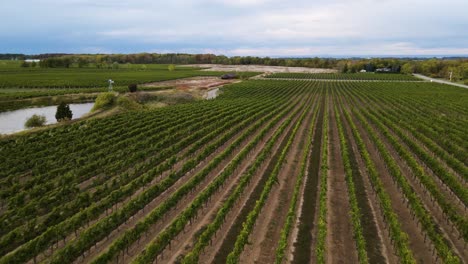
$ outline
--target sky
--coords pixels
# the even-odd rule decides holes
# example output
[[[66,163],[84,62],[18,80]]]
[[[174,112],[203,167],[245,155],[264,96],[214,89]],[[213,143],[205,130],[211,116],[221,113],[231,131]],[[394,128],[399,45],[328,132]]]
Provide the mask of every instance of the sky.
[[[0,0],[0,53],[23,53],[28,54],[51,53],[133,53],[144,52],[167,53],[173,52],[186,53],[209,53],[231,56],[268,56],[274,57],[289,56],[318,57],[332,56],[447,56],[468,55],[468,0],[462,0],[326,0],[168,0],[14,0]]]

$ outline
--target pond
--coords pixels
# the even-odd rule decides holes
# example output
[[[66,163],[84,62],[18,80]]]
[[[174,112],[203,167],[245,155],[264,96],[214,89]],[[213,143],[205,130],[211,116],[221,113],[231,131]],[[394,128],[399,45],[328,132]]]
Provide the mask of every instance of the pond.
[[[35,114],[45,116],[48,124],[52,124],[56,123],[55,114],[58,106],[48,106],[44,107],[38,107],[21,109],[13,111],[3,112],[0,113],[0,134],[9,134],[21,131],[27,129],[23,126],[28,118]],[[73,119],[79,118],[86,114],[90,111],[94,104],[95,103],[82,103],[78,104],[69,104],[71,110],[73,114]]]

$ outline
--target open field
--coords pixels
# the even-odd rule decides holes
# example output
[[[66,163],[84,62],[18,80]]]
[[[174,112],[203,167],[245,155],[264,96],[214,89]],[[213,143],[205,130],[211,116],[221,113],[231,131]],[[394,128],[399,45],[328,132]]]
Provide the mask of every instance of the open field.
[[[65,88],[101,88],[109,86],[107,80],[111,79],[115,81],[114,86],[124,86],[134,83],[138,84],[162,81],[183,78],[199,76],[220,76],[224,73],[229,72],[229,70],[213,71],[203,71],[198,68],[192,67],[176,67],[174,71],[168,71],[168,65],[144,64],[137,65],[133,64],[122,64],[116,69],[90,67],[82,68],[75,67],[65,68],[46,68],[34,67],[22,68],[11,62],[7,62],[4,66],[0,66],[0,91],[5,88],[52,88],[56,89]],[[252,72],[241,73],[245,77],[250,77],[259,73]]]
[[[218,99],[176,105],[150,110],[134,111],[94,120],[86,120],[25,135],[10,136],[0,140],[0,263],[258,263],[468,263],[468,90],[435,83],[421,82],[329,82],[301,80],[249,80],[224,86]]]
[[[278,66],[256,65],[232,65],[210,64],[193,64],[181,67],[198,67],[203,68],[203,71],[223,71],[246,72],[258,72],[281,73],[288,72],[303,73],[336,73],[338,70],[330,69],[315,68],[301,67],[294,67]]]
[[[307,73],[309,74],[301,73],[275,73],[266,76],[266,78],[281,79],[299,79],[322,80],[358,80],[393,81],[422,81],[417,78],[410,75],[381,73]]]
[[[220,76],[229,71],[203,71],[198,68],[177,66],[174,71],[168,71],[168,65],[152,64],[119,64],[118,69],[98,68],[92,65],[84,68],[73,67],[67,68],[50,68],[30,67],[24,68],[20,67],[20,62],[14,61],[0,61],[0,112],[33,106],[44,106],[51,105],[58,101],[65,101],[69,103],[88,101],[95,98],[99,93],[108,91],[108,79],[115,81],[113,90],[122,93],[128,91],[128,84],[145,84],[140,86],[139,91],[155,91],[172,87],[181,88],[180,82],[188,82],[186,78],[205,79],[213,81],[204,81],[207,85],[199,84],[200,88],[208,88],[232,82],[220,80]],[[238,72],[239,77],[246,78],[258,75],[258,72]],[[191,87],[196,84],[188,83],[187,87]]]

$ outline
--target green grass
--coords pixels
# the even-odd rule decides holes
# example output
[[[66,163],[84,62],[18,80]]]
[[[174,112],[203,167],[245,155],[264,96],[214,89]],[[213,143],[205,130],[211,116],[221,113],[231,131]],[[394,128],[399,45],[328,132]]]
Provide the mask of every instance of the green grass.
[[[201,71],[200,69],[189,67],[178,67],[173,71],[168,71],[168,65],[158,64],[121,64],[118,69],[109,69],[97,68],[93,66],[82,68],[75,67],[65,68],[50,68],[30,67],[24,68],[20,67],[20,62],[16,61],[0,61],[0,89],[11,88],[51,88],[55,89],[60,88],[90,88],[107,87],[109,78],[115,81],[115,86],[125,86],[132,83],[140,84],[144,83],[161,81],[198,76],[221,76],[224,72]],[[241,75],[245,77],[253,76],[259,73],[242,73]]]

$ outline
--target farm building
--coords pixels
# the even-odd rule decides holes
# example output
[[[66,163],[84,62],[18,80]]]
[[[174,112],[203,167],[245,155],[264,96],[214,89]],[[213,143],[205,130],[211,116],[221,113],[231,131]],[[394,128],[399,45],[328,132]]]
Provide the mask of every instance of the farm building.
[[[229,74],[225,74],[221,76],[221,79],[234,79],[238,76],[234,73],[227,73]]]

